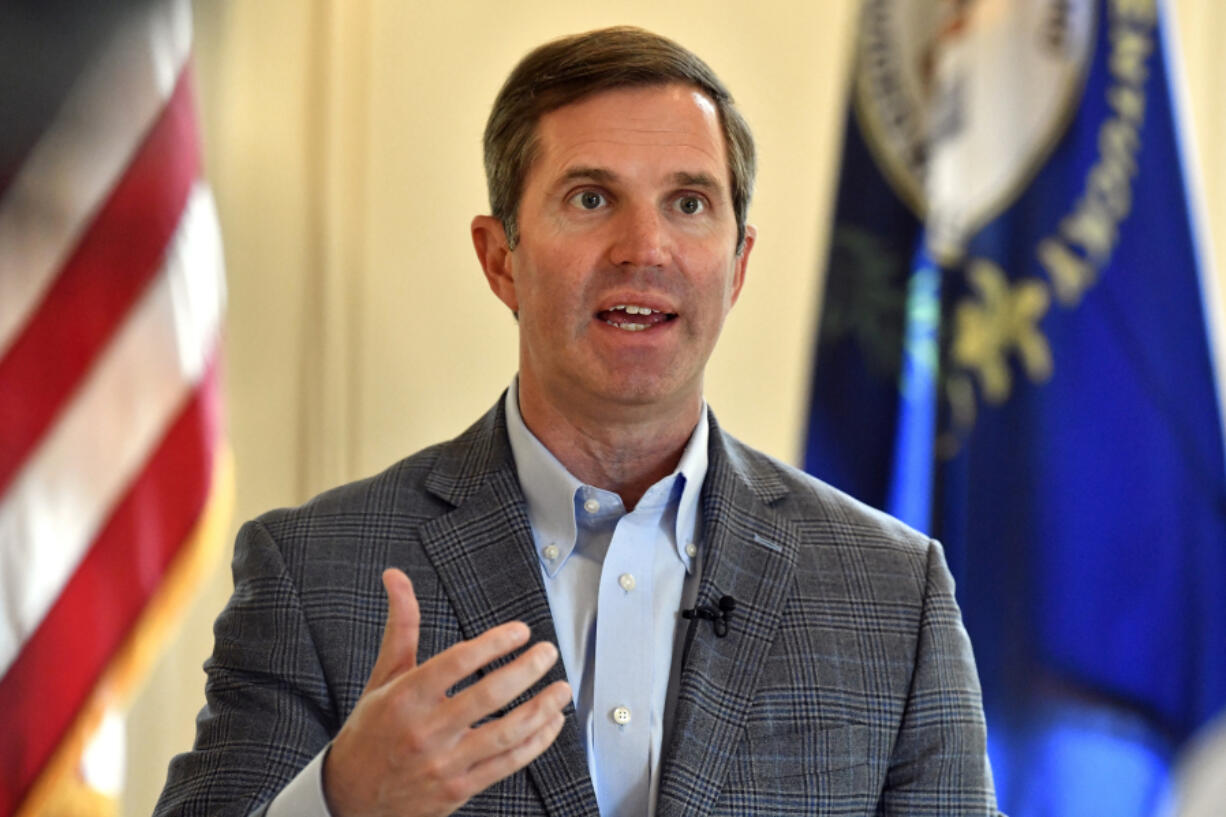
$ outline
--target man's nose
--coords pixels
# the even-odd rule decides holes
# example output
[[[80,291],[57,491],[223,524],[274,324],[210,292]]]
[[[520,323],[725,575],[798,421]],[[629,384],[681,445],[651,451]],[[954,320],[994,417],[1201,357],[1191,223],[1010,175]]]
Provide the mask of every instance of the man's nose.
[[[667,261],[669,253],[667,229],[656,206],[644,204],[624,207],[615,223],[615,229],[610,248],[611,262],[618,266],[637,267],[663,267]]]

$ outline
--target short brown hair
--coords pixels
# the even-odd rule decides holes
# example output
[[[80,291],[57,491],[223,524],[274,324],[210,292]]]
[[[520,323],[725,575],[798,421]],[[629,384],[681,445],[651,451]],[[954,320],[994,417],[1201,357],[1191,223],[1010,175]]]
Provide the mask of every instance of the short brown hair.
[[[596,93],[614,88],[659,85],[677,82],[693,85],[710,98],[718,110],[728,157],[732,201],[737,223],[737,252],[743,248],[748,208],[753,189],[756,159],[752,135],[726,87],[702,59],[673,41],[636,27],[612,27],[569,36],[542,45],[525,56],[508,77],[495,100],[484,132],[484,161],[492,215],[502,222],[511,249],[518,242],[517,211],[525,180],[537,150],[536,127],[541,116]]]

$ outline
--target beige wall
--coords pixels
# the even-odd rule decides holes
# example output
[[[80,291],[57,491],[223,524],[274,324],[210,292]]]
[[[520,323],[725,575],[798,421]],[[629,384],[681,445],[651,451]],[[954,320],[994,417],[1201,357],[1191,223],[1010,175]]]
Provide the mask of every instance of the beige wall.
[[[526,49],[550,37],[607,24],[632,22],[674,37],[706,57],[730,86],[755,130],[761,153],[759,184],[751,218],[761,229],[746,287],[709,369],[707,396],[730,430],[784,460],[796,460],[833,184],[844,110],[842,96],[855,0],[737,2],[680,0],[612,3],[378,0],[197,0],[197,67],[210,176],[215,187],[226,248],[230,294],[226,342],[230,433],[238,465],[238,522],[272,506],[298,503],[328,485],[372,472],[429,443],[454,435],[490,405],[514,372],[516,336],[512,319],[487,290],[468,243],[468,220],[485,206],[479,138],[486,110],[507,70]],[[219,568],[130,714],[126,815],[149,814],[172,754],[190,746],[194,714],[203,702],[201,664],[211,645],[210,623],[229,592],[228,571]],[[1226,141],[1226,95],[1216,49],[1226,33],[1226,10],[1215,0],[1181,0],[1177,8],[1199,141],[1213,147]],[[1226,237],[1226,151],[1207,153],[1203,173],[1214,234]]]

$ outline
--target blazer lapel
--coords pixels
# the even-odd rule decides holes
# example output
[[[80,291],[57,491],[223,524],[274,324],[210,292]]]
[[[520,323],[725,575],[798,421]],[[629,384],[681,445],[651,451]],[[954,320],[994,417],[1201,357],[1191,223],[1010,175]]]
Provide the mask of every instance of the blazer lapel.
[[[712,416],[709,465],[702,498],[705,550],[697,603],[715,605],[725,595],[736,601],[726,637],[717,638],[708,622],[696,621],[681,672],[670,745],[665,749],[656,817],[709,814],[742,738],[745,720],[792,585],[798,534],[769,506],[788,492],[774,473],[755,470],[737,455],[734,443],[722,435]]]
[[[535,640],[558,642],[507,437],[501,398],[496,407],[461,437],[446,446],[425,486],[456,508],[427,524],[421,531],[423,549],[434,565],[438,579],[451,601],[464,637],[471,640],[491,627],[512,620],[523,620],[531,629]],[[566,723],[553,745],[527,767],[550,816],[599,813],[586,762],[586,749],[572,704],[565,708]],[[565,670],[559,660],[544,678],[508,706],[507,712],[558,680],[565,680]],[[503,659],[492,666],[501,666],[511,659]]]

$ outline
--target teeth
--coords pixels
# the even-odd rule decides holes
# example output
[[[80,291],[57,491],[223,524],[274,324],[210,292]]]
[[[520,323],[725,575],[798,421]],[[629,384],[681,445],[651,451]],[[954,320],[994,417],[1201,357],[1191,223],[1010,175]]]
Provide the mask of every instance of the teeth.
[[[645,316],[657,314],[661,314],[659,310],[655,310],[649,307],[632,304],[620,304],[610,308],[608,312],[619,311],[625,312],[628,315],[641,315]],[[652,324],[640,323],[626,323],[610,321],[605,321],[610,325],[626,331],[637,332],[652,328]]]

